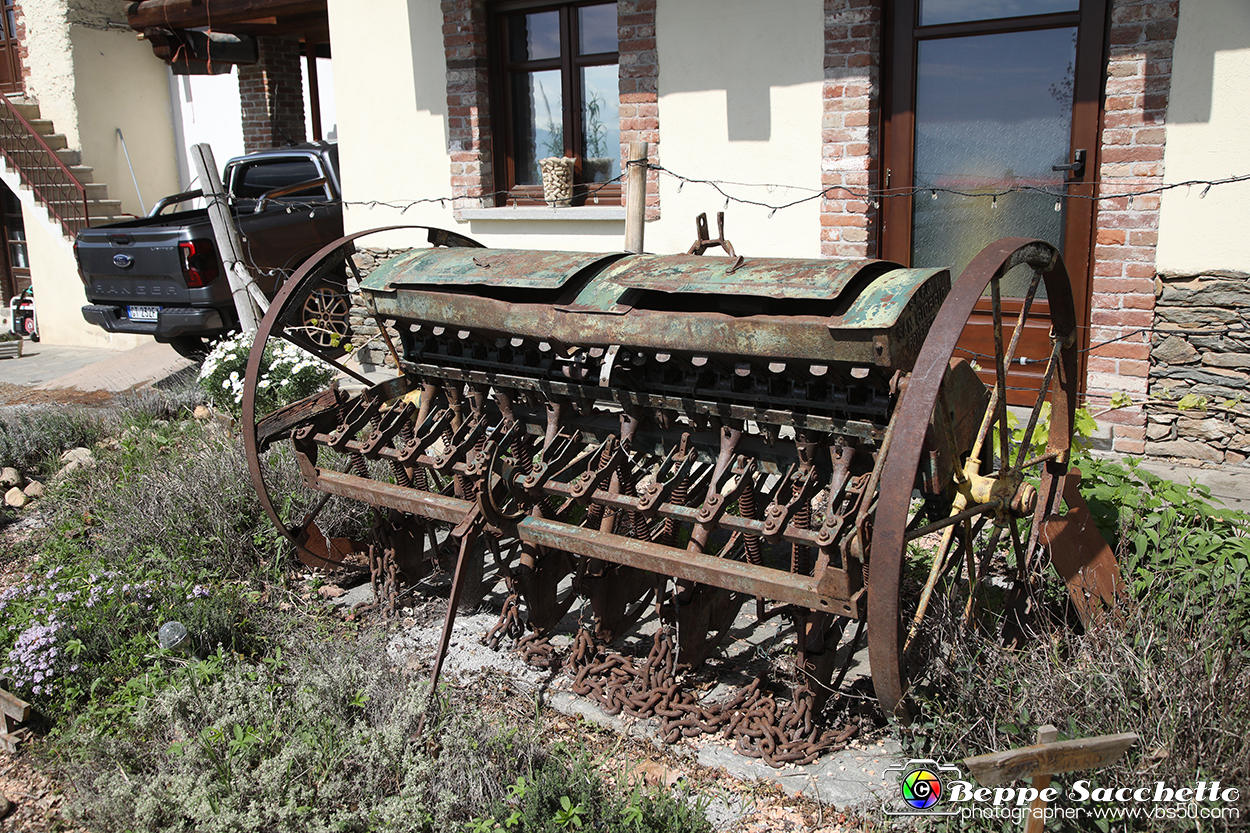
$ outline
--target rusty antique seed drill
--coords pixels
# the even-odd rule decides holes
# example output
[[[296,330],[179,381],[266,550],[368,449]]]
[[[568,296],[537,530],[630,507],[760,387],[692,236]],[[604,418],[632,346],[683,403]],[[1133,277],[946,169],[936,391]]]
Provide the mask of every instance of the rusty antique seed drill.
[[[616,710],[661,716],[666,736],[724,731],[744,751],[777,763],[808,760],[849,738],[855,725],[823,729],[816,717],[866,636],[873,685],[883,712],[906,718],[908,682],[943,645],[941,624],[1026,627],[1042,572],[1053,560],[1083,618],[1093,617],[1120,592],[1115,564],[1084,509],[1068,459],[1077,389],[1077,328],[1067,276],[1057,251],[1043,242],[1011,238],[990,246],[954,281],[945,269],[904,269],[888,262],[490,250],[451,232],[429,230],[431,245],[386,262],[360,283],[364,303],[399,336],[381,331],[402,375],[348,396],[336,387],[267,415],[254,413],[260,354],[269,337],[294,340],[337,364],[342,352],[302,333],[300,309],[320,293],[345,290],[354,236],[327,247],[288,282],[262,322],[249,365],[244,414],[252,475],[266,509],[309,563],[333,563],[360,544],[324,535],[316,519],[330,494],[373,505],[370,563],[384,597],[456,559],[449,622],[458,604],[475,603],[498,582],[508,593],[495,639],[521,636],[533,660],[554,662],[544,638],[577,602],[591,611],[569,657],[577,689]],[[757,621],[790,621],[795,638],[796,682],[779,700],[757,681],[720,705],[701,704],[680,682],[714,652],[747,600]],[[326,494],[295,524],[280,520],[264,478],[264,457],[280,441],[291,444],[307,485]],[[608,650],[654,612],[660,619],[651,653],[641,664]],[[974,367],[955,347],[971,317],[992,346]],[[1039,326],[1048,355],[1020,361],[1020,335]],[[1011,269],[1027,273],[1024,299],[1000,298],[1000,279]],[[1046,425],[1045,446],[1013,440],[1007,405],[1027,438]]]

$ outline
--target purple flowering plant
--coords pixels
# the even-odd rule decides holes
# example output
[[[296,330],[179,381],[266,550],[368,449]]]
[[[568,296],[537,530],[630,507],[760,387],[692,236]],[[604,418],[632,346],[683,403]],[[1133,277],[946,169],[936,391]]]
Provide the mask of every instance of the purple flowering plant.
[[[197,620],[196,608],[208,605],[214,593],[206,585],[192,581],[172,583],[153,575],[136,577],[117,570],[59,566],[26,576],[26,581],[0,590],[0,676],[14,692],[31,699],[48,713],[69,710],[75,703],[122,682],[158,652],[154,636],[159,625],[170,617]]]

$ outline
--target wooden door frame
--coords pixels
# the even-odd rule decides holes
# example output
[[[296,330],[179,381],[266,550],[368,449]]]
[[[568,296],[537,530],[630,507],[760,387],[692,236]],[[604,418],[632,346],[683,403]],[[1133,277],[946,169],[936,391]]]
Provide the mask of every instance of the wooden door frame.
[[[1078,180],[1069,180],[1064,239],[1064,259],[1074,285],[1074,301],[1078,331],[1080,389],[1084,391],[1089,340],[1097,217],[1098,173],[1101,169],[1103,107],[1110,29],[1110,0],[1081,0],[1078,11],[1007,19],[1011,25],[996,20],[926,26],[918,38],[918,0],[895,0],[885,3],[880,120],[881,166],[879,181],[901,195],[882,200],[881,219],[877,229],[877,246],[882,258],[910,265],[915,112],[915,76],[918,44],[921,39],[1076,26],[1077,38],[1070,147],[1085,147],[1087,154],[1084,175]]]

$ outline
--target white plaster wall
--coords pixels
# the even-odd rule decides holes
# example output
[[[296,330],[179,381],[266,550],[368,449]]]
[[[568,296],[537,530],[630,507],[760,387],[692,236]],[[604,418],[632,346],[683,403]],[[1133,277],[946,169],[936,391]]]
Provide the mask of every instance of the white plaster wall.
[[[316,58],[316,67],[319,89],[319,100],[321,111],[322,139],[328,141],[337,141],[337,107],[333,76],[332,59]],[[310,142],[313,137],[312,110],[307,64],[306,60],[301,60],[301,75],[303,95],[305,103],[305,116],[306,136]]]
[[[350,202],[375,200],[400,202],[450,194],[450,163],[446,137],[445,68],[443,57],[441,12],[438,4],[419,0],[372,0],[367,4],[346,0],[329,0],[328,8],[333,49],[332,78],[336,102],[340,160],[345,199]],[[378,226],[411,223],[456,228],[450,207],[420,206],[401,214],[400,210],[347,205],[343,216],[348,233]],[[415,233],[373,236],[362,243],[369,246],[412,245],[423,238]],[[321,77],[321,84],[329,84],[331,78]]]
[[[695,0],[660,4],[657,22],[660,75],[661,162],[688,177],[797,185],[808,190],[733,189],[734,195],[774,202],[790,201],[819,189],[823,47],[823,8],[820,0],[776,0],[765,5],[748,0]],[[334,51],[333,70],[345,194],[348,202],[375,200],[406,204],[415,200],[451,196],[446,122],[446,76],[440,6],[420,0],[376,0],[364,6],[347,0],[329,0],[329,14]],[[624,220],[521,220],[502,217],[457,223],[451,208],[433,203],[401,208],[347,206],[344,219],[349,232],[397,223],[427,224],[456,229],[490,246],[582,250],[619,250],[623,244]],[[732,205],[727,212],[727,234],[741,254],[811,256],[819,255],[819,205],[815,201],[768,216],[769,210]],[[713,217],[725,202],[706,187],[687,186],[678,194],[676,180],[662,178],[661,220],[646,224],[646,249],[657,252],[685,251],[694,237],[694,216],[704,210]],[[419,233],[393,233],[364,240],[364,246],[409,245],[424,241]]]
[[[26,93],[40,103],[42,118],[53,120],[57,131],[66,135],[70,148],[81,148],[78,130],[77,108],[74,102],[74,70],[66,0],[23,0],[22,7],[25,19],[28,69],[30,73],[26,80]]]
[[[1250,132],[1250,5],[1243,0],[1188,0],[1181,4],[1177,37],[1175,41],[1166,133],[1165,180],[1170,183],[1192,180],[1212,180],[1250,174],[1250,154],[1246,149]],[[1250,217],[1250,182],[1213,186],[1204,198],[1202,186],[1169,190],[1162,195],[1156,268],[1165,273],[1190,274],[1216,269],[1250,272],[1250,235],[1245,231]]]
[[[147,336],[110,334],[98,327],[89,324],[82,318],[81,308],[87,301],[70,245],[59,232],[59,227],[48,220],[46,209],[35,205],[28,191],[15,191],[23,205],[23,217],[41,341],[49,344],[94,347],[104,350],[126,350],[150,340]]]
[[[660,72],[660,161],[665,168],[692,179],[797,186],[774,189],[723,186],[731,196],[777,205],[819,193],[823,70],[823,3],[819,0],[681,0],[658,3],[656,25]],[[819,199],[778,211],[769,219],[769,209],[730,203],[708,186],[687,184],[678,193],[678,180],[661,175],[661,221],[647,225],[647,250],[659,252],[684,251],[694,239],[694,216],[705,211],[714,236],[716,211],[726,211],[726,235],[740,255],[819,256]]]
[[[160,197],[176,191],[180,185],[174,139],[174,125],[166,66],[152,54],[151,45],[135,38],[133,33],[116,30],[100,30],[74,24],[69,31],[74,63],[75,98],[78,110],[78,129],[84,163],[94,168],[93,181],[107,183],[110,198],[122,201],[122,212],[141,215]],[[139,187],[137,193],[123,148],[116,131],[121,129]],[[142,206],[138,194],[143,196]]]
[[[179,190],[190,190],[197,175],[190,154],[190,146],[202,143],[209,143],[219,167],[223,167],[228,159],[244,154],[241,106],[236,68],[227,74],[208,76],[178,76],[168,73],[170,98],[174,103],[175,141],[179,178]],[[149,209],[154,199],[149,199]]]

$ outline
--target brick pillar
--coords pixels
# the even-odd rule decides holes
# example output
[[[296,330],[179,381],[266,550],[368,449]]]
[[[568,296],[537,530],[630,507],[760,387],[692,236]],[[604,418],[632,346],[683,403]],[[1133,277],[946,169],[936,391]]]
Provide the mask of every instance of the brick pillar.
[[[1091,350],[1088,365],[1087,388],[1091,410],[1098,410],[1118,390],[1141,399],[1148,391],[1150,332],[1154,322],[1155,263],[1160,197],[1153,194],[1102,200],[1098,205],[1090,339],[1091,346],[1119,338],[1125,339]],[[1154,0],[1115,0],[1113,5],[1100,172],[1100,194],[1132,193],[1163,185],[1165,121],[1170,85],[1173,46],[1180,3]],[[1141,453],[1144,449],[1146,417],[1143,408],[1136,406],[1106,413],[1099,419],[1112,425],[1113,450],[1126,453]]]
[[[656,0],[618,0],[619,81],[622,170],[630,141],[648,141],[649,162],[659,163],[658,57],[655,26]],[[657,220],[660,215],[658,171],[648,170],[646,187],[646,220]]]
[[[880,96],[880,62],[882,31],[882,0],[824,0],[824,23],[825,45],[822,130],[822,185],[826,190],[821,202],[821,251],[824,256],[847,258],[876,257],[875,227],[879,211],[867,200],[847,193],[842,187],[859,194],[877,187],[874,159],[879,155],[876,112]]]
[[[259,37],[259,63],[252,65],[239,65],[238,70],[245,152],[249,153],[266,148],[283,146],[291,142],[302,142],[306,139],[303,102],[300,45],[298,41],[271,37]]]
[[[493,205],[494,184],[490,150],[489,81],[487,49],[487,26],[484,0],[443,0],[442,4],[446,75],[452,190],[457,208]]]

